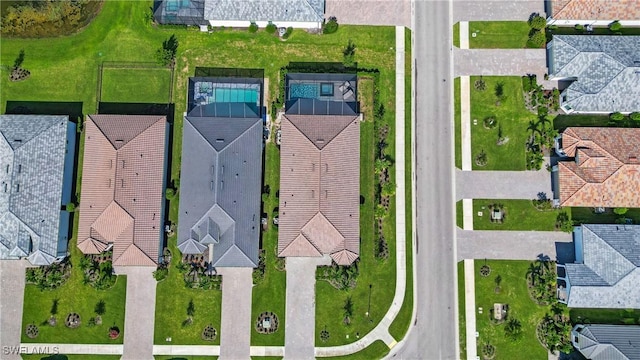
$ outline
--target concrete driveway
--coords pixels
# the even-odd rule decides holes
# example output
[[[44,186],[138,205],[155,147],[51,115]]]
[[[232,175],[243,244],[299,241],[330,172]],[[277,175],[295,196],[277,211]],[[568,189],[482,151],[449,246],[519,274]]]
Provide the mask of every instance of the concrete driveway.
[[[154,267],[142,266],[127,266],[125,267],[115,267],[115,270],[118,275],[127,275],[126,305],[125,309],[124,342],[123,355],[121,359],[126,360],[142,360],[153,359],[153,353],[155,314],[156,288],[157,283],[152,274],[157,269]]]
[[[399,25],[407,27],[411,26],[411,0],[326,0],[325,6],[326,8],[325,17],[335,16],[340,24],[369,25]]]
[[[220,359],[250,359],[250,347],[251,329],[253,321],[251,317],[252,290],[253,284],[252,274],[253,268],[218,268],[218,274],[222,275],[222,315],[220,333]]]
[[[537,74],[542,79],[547,70],[546,65],[546,49],[461,49],[453,47],[454,61],[454,76],[471,75],[483,75],[506,76],[511,75],[518,76],[522,76],[528,73]]]
[[[467,199],[534,199],[538,198],[538,193],[542,192],[546,194],[547,198],[553,198],[551,182],[551,173],[545,169],[537,171],[463,171],[456,169],[456,200]]]
[[[562,262],[573,262],[573,252],[572,235],[564,232],[522,231],[468,231],[457,229],[457,255],[458,261],[465,259],[499,259],[522,260],[534,260],[541,255]]]
[[[0,260],[0,347],[6,346],[11,347],[20,345],[24,295],[25,281],[25,270],[29,265],[28,261],[24,260]],[[1,359],[21,359],[20,354],[6,354],[3,347],[0,351]]]
[[[540,0],[534,1],[528,0],[492,1],[485,1],[453,0],[453,22],[466,21],[479,21],[502,20],[525,21],[529,18],[530,14],[535,12],[540,13],[544,16],[544,1]]]

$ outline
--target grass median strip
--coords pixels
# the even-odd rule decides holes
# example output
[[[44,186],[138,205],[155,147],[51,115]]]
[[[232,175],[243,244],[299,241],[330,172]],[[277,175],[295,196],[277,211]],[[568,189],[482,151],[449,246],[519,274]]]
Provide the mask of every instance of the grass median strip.
[[[571,217],[571,208],[555,209],[551,208],[550,204],[539,207],[534,206],[534,200],[510,200],[502,199],[498,200],[492,199],[473,199],[474,230],[522,230],[552,231],[556,230],[555,224],[560,213],[565,212]],[[491,214],[494,211],[501,213],[502,221],[498,220],[492,221]]]

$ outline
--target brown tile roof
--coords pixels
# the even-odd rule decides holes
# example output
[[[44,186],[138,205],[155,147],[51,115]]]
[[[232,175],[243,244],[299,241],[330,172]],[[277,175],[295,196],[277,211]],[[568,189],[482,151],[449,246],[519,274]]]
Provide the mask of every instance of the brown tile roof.
[[[636,20],[640,19],[640,0],[552,0],[552,18],[558,20]]]
[[[576,157],[575,161],[558,162],[560,200],[561,206],[600,207],[640,207],[640,163],[638,159],[640,155],[640,129],[622,128],[591,128],[587,127],[573,128],[569,127],[562,133],[562,141],[563,151],[570,157]]]
[[[159,244],[162,229],[161,218],[165,156],[166,118],[161,116],[95,115],[88,115],[85,125],[85,143],[81,199],[79,208],[80,216],[78,234],[78,247],[84,253],[98,253],[105,250],[108,244],[113,244],[113,265],[143,265],[156,266],[158,259]]]
[[[280,169],[279,237],[278,248],[279,256],[321,256],[329,253],[336,263],[343,265],[349,265],[359,257],[359,189],[360,133],[359,122],[355,116],[299,115],[285,115],[282,122],[281,164]]]

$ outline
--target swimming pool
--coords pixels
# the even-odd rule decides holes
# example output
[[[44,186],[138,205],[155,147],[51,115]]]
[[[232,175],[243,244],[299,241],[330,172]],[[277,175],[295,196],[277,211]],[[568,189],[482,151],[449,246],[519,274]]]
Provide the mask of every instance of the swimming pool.
[[[314,99],[319,98],[319,85],[311,83],[296,83],[290,84],[289,95],[290,99],[303,98],[310,99]]]
[[[209,103],[215,102],[250,103],[257,103],[258,99],[258,94],[257,90],[253,89],[243,89],[221,88],[216,88],[215,91],[211,97]]]

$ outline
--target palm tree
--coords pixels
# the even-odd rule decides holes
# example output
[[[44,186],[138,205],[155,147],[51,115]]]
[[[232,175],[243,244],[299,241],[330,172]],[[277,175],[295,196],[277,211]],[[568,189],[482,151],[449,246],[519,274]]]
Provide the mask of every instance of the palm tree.
[[[345,301],[343,308],[344,320],[343,320],[346,325],[349,325],[351,320],[350,319],[353,314],[353,303],[351,297],[352,296],[348,296]]]

